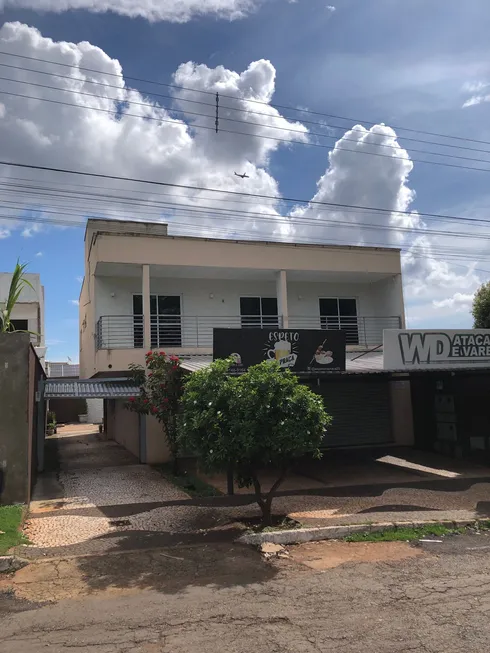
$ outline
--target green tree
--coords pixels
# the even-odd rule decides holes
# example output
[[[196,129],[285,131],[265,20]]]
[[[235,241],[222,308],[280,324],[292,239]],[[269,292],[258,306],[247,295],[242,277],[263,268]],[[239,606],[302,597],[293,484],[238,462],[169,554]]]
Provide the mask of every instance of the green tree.
[[[26,277],[27,263],[20,264],[19,260],[18,260],[14,269],[8,295],[6,302],[0,305],[0,333],[8,333],[17,331],[15,328],[11,318],[14,308],[16,305],[24,288],[28,287],[34,290],[33,286]]]
[[[490,281],[481,286],[476,292],[473,300],[472,313],[474,320],[474,329],[490,329]]]
[[[322,399],[299,381],[290,371],[283,371],[277,363],[265,362],[253,367],[240,377],[228,376],[230,361],[217,361],[208,368],[193,374],[186,384],[183,399],[181,444],[199,456],[206,470],[224,472],[231,468],[240,487],[254,487],[256,500],[262,512],[263,524],[270,525],[273,499],[295,460],[308,455],[319,458],[321,454],[319,448],[325,429],[331,421],[325,410]],[[268,491],[263,492],[259,474],[265,469],[277,471],[277,478]]]
[[[138,365],[130,365],[133,378],[140,389],[139,395],[130,398],[126,405],[128,409],[140,414],[153,415],[164,426],[164,433],[175,464],[179,446],[178,441],[178,417],[183,389],[183,373],[179,357],[172,355],[168,355],[164,352],[155,352],[149,351],[145,358],[145,367]]]

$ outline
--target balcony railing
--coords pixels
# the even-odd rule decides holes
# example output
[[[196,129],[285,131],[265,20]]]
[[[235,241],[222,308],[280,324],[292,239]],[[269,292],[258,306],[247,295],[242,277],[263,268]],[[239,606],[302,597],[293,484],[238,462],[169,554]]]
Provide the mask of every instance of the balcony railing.
[[[383,330],[388,329],[401,329],[401,320],[400,316],[385,317],[351,316],[337,316],[289,316],[289,328],[294,329],[311,329],[334,330],[343,330],[346,334],[346,344],[367,347],[381,345],[383,342]]]
[[[211,349],[213,345],[213,328],[220,328],[282,328],[282,318],[275,316],[187,316],[168,315],[151,317],[151,348],[189,349],[202,348]],[[304,329],[345,330],[347,344],[368,347],[383,344],[383,329],[401,328],[401,317],[350,317],[328,316],[289,316],[289,329]],[[144,318],[140,315],[128,316],[104,316],[99,319],[96,330],[96,349],[131,349],[144,347]]]

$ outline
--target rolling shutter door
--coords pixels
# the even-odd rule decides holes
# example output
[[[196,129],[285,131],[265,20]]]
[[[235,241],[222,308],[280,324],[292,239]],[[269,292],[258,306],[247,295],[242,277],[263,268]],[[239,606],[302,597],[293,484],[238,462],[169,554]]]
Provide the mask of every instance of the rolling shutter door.
[[[347,380],[328,382],[324,382],[319,386],[312,385],[312,389],[323,396],[327,411],[333,418],[333,424],[329,427],[322,446],[329,447],[369,445],[388,443],[393,441],[391,422],[390,391],[388,379],[373,380]]]

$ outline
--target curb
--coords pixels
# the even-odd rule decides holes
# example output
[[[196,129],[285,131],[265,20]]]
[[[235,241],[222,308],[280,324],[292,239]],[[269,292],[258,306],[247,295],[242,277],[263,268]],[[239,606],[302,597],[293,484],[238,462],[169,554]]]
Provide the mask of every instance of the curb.
[[[267,542],[284,545],[334,539],[342,539],[354,533],[365,532],[381,532],[398,528],[415,528],[440,525],[450,528],[479,527],[479,520],[432,520],[426,521],[386,522],[384,523],[321,527],[245,534],[237,538],[237,542],[254,546]]]
[[[8,555],[4,556],[0,556],[0,573],[12,573],[17,571],[28,565],[28,562],[14,555]]]

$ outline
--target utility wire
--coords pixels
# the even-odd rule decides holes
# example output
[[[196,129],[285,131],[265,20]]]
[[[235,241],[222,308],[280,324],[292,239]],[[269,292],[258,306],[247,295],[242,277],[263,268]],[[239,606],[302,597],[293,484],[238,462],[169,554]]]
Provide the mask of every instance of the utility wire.
[[[350,209],[371,211],[379,213],[413,216],[414,211],[399,210],[331,202],[284,197],[263,194],[202,187],[161,181],[140,179],[107,174],[45,166],[0,160],[0,165],[65,174],[76,175],[101,179],[145,184],[153,186],[168,187],[190,190],[224,194],[230,196],[243,196],[264,199],[274,200],[278,202],[291,202],[295,204],[305,204],[305,205],[334,207],[342,209]],[[426,217],[432,217],[444,220],[451,220],[460,219],[460,216],[441,214],[417,212],[416,215]]]
[[[189,111],[185,109],[176,109],[162,105],[155,106],[154,104],[129,100],[121,100],[88,92],[35,83],[17,79],[0,77],[0,81],[14,82],[31,86],[73,94],[80,95],[122,103],[129,106],[133,105],[153,109],[162,109],[170,113],[177,113],[215,119],[219,109],[215,106],[215,115]],[[308,132],[291,128],[225,117],[219,113],[219,121],[227,121],[252,126],[256,126],[309,136],[316,136],[338,142],[337,137],[317,132]],[[412,152],[434,156],[452,158],[467,161],[490,164],[490,160],[463,156],[445,152],[436,152],[410,148]],[[369,142],[367,146],[387,148],[397,151],[402,148],[398,145]],[[341,137],[343,142],[359,143],[358,139]],[[265,137],[258,134],[249,134],[250,137]],[[348,150],[357,153],[371,154],[371,152],[359,152],[355,150]],[[393,156],[390,158],[400,158],[405,160],[407,157],[397,157]],[[297,142],[289,139],[290,144]],[[464,149],[459,146],[448,146]],[[340,151],[345,148],[335,148]],[[83,108],[92,108],[84,106],[79,105]],[[219,130],[216,125],[216,134]],[[490,151],[485,151],[489,156]],[[198,127],[194,124],[190,127]],[[42,100],[46,98],[36,98]]]
[[[49,183],[58,184],[61,188],[54,188],[50,186],[33,186],[31,182],[39,183],[40,179],[10,176],[4,179],[24,182],[28,182],[27,185],[21,184],[12,184],[5,181],[0,181],[0,187],[6,187],[5,192],[10,188],[28,189],[27,193],[32,190],[53,191],[55,198],[57,193],[65,193],[90,197],[104,198],[108,197],[107,192],[102,193],[90,193],[72,190],[69,186],[73,186],[77,188],[86,188],[92,190],[102,190],[102,187],[92,184],[78,184],[74,182],[63,182],[49,179]],[[169,192],[158,192],[152,191],[150,200],[129,197],[118,195],[109,196],[115,200],[126,199],[139,202],[143,205],[153,204],[157,206],[165,205],[165,202],[158,202],[152,198],[157,197],[182,198],[194,203],[196,199],[210,201],[247,205],[256,204],[255,200],[246,200],[237,198],[229,199],[220,197],[204,198],[194,198],[188,195]],[[426,214],[417,212],[416,215],[421,215],[426,220],[431,220],[439,222],[453,221],[486,225],[490,224],[490,220],[482,218],[474,218],[459,216],[450,216],[431,214]],[[394,214],[400,213],[395,210],[379,209],[369,209],[361,207],[354,209],[341,207],[342,213],[354,213],[360,215],[378,214],[387,211]],[[296,216],[283,216],[277,213],[250,211],[240,211],[245,214],[283,217],[283,218],[296,221]],[[146,194],[144,190],[114,188],[110,187],[111,192],[135,193]],[[315,208],[317,212],[337,215],[339,213],[338,209]],[[297,201],[298,200],[289,200],[281,198],[281,203],[285,204]],[[212,205],[211,210],[226,210]],[[237,208],[227,209],[235,213],[240,212]],[[196,206],[191,203],[182,204],[182,206]],[[277,198],[271,198],[276,204]],[[411,211],[405,214],[412,215]]]
[[[182,213],[193,215],[197,214],[207,218],[226,220],[243,220],[247,218],[251,221],[263,222],[292,227],[303,225],[316,228],[332,227],[354,229],[358,231],[367,230],[373,230],[420,235],[439,236],[448,236],[452,238],[471,239],[479,238],[485,240],[490,240],[490,235],[443,230],[422,229],[418,227],[399,227],[395,225],[385,225],[361,222],[318,219],[292,218],[286,216],[244,211],[208,206],[195,206],[172,202],[165,202],[157,204],[142,202],[136,199],[131,203],[124,201],[120,202],[117,196],[106,195],[99,198],[107,205],[106,211],[118,206],[129,206],[133,208],[143,209],[155,207],[160,209],[157,213],[145,210],[139,211],[139,215],[162,216],[163,211],[178,211]],[[44,197],[63,200],[74,199],[73,197],[54,194],[45,194],[37,192],[31,193],[36,197],[41,197],[41,202],[45,202]],[[75,199],[84,201],[84,212],[88,213],[94,211],[88,203],[97,203],[96,198],[88,196],[75,197]],[[66,210],[63,204],[56,204],[51,205],[58,209],[65,209],[62,213],[44,205],[36,209],[56,214],[65,214]],[[8,208],[25,210],[26,206],[18,206],[17,202],[3,199],[3,204],[13,205]],[[31,191],[23,189],[23,195],[29,195]],[[0,192],[8,192],[8,189],[0,189]],[[110,200],[116,200],[116,204]],[[79,211],[74,215],[80,215]],[[122,198],[127,200],[132,198]],[[489,225],[490,221],[486,221]]]
[[[29,217],[25,216],[19,217],[7,215],[0,215],[0,219],[5,220],[11,220],[17,222],[29,222],[44,223],[69,227],[82,227],[86,226],[86,220],[81,221],[71,220],[62,221],[58,219],[42,219]],[[223,234],[223,238],[229,240],[234,240],[240,238],[249,241],[263,241],[265,236],[261,235],[256,238],[254,232],[216,227],[211,227],[210,230],[213,235],[219,233]],[[322,246],[328,248],[331,244],[335,249],[339,246],[348,247],[360,247],[364,246],[373,248],[377,247],[386,248],[385,244],[379,243],[367,242],[362,245],[353,245],[339,240],[326,242],[328,241],[319,242],[318,240],[300,238],[295,240],[295,244],[309,244]],[[469,270],[490,274],[490,270],[477,268],[473,265],[469,266],[454,262],[455,261],[486,261],[489,259],[476,259],[463,254],[455,254],[451,256],[451,265]],[[203,224],[170,222],[171,226],[181,230],[191,230],[191,236],[195,237],[196,229],[202,230]],[[406,254],[414,258],[419,259],[431,260],[433,256],[438,256],[438,252],[431,252],[431,256],[420,253],[421,249],[414,252],[411,248],[402,250]],[[271,240],[269,236],[267,242],[273,242],[279,244],[288,244],[288,241],[279,239]],[[366,251],[363,253],[378,256],[377,252]],[[180,234],[170,234],[178,236]]]
[[[130,91],[130,87],[114,85],[103,82],[77,77],[17,66],[0,62],[0,66],[18,70],[36,73],[83,83],[100,86],[125,92]],[[348,128],[344,125],[335,125],[319,121],[314,121],[280,115],[276,116],[263,112],[259,112],[237,107],[232,107],[220,104],[220,110],[233,111],[253,115],[257,115],[277,120],[284,119],[298,121],[304,124],[309,124],[331,129],[340,130],[345,132]],[[471,151],[490,154],[490,150],[425,140],[397,135],[397,137],[407,141],[434,145],[442,147]],[[139,94],[149,93],[153,96],[170,100],[207,106],[215,111],[216,103],[212,103],[148,91],[140,91],[136,89]],[[0,77],[1,80],[21,83],[44,88],[88,95],[91,94],[66,88],[44,85],[24,80]],[[192,115],[211,116],[211,114],[193,113],[183,110],[179,110],[162,106],[160,107],[170,111],[180,111]],[[309,131],[308,134],[338,140],[338,137]],[[124,104],[137,104],[154,108],[153,104],[147,104],[124,100]],[[262,125],[267,127],[292,131],[285,127],[276,127],[269,125]],[[383,147],[398,149],[398,146],[376,144]],[[246,121],[235,121],[247,124],[262,124]],[[247,99],[235,98],[238,102],[247,102]],[[97,98],[106,98],[97,94],[92,95]],[[344,139],[358,143],[356,139]],[[110,100],[119,101],[114,98],[106,97]],[[301,133],[305,133],[300,130],[295,130]],[[234,120],[229,118],[225,119]]]
[[[211,91],[203,90],[152,80],[94,69],[74,64],[69,64],[36,57],[27,56],[5,51],[0,51],[0,55],[15,57],[27,60],[81,70],[107,76],[130,80],[145,83],[196,93],[215,96],[217,90]],[[362,123],[374,125],[379,122],[325,113],[307,109],[299,109],[295,107],[246,98],[238,98],[244,101],[265,106],[272,107],[279,109],[288,110],[331,118],[343,120],[353,123]],[[421,134],[425,135],[490,145],[490,141],[486,141],[459,136],[434,132],[420,130],[393,125],[392,128],[397,131],[404,131]],[[220,97],[228,99],[237,100],[236,96],[220,93]]]
[[[452,164],[440,161],[432,161],[416,159],[408,156],[406,157],[354,149],[335,147],[335,151],[344,151],[356,154],[402,160],[416,163],[420,163],[481,172],[490,172],[490,168],[481,168],[470,166]],[[49,98],[44,98],[0,90],[0,94],[32,100],[73,107],[79,109],[91,110],[113,115],[119,118],[122,116],[120,111],[75,104]],[[323,144],[299,140],[293,140],[276,137],[224,129],[220,128],[220,133],[225,133],[281,142],[293,145],[297,144],[314,147],[332,150],[332,146]],[[126,116],[183,126],[192,129],[203,129],[215,131],[215,127],[192,124],[188,124],[180,120],[165,119],[153,116],[144,116],[125,112],[123,116]],[[479,160],[453,155],[445,155],[452,158],[465,159],[477,161],[483,163],[490,163],[490,161]],[[427,152],[427,154],[439,156],[446,156],[439,153],[433,153]],[[156,110],[158,107],[151,107]],[[303,134],[307,137],[307,132]]]

